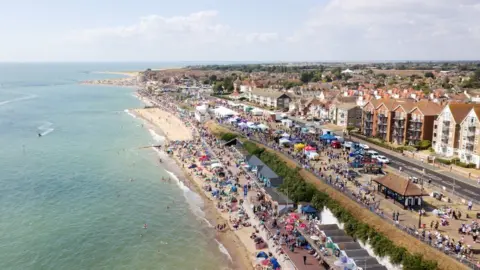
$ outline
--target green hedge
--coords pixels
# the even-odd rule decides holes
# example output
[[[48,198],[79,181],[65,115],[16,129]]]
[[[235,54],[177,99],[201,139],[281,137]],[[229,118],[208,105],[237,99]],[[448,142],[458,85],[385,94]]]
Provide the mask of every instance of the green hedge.
[[[469,163],[460,162],[456,163],[456,165],[464,168],[476,168],[476,165],[473,163]]]
[[[220,139],[223,140],[227,142],[232,140],[233,139],[237,138],[237,134],[229,133],[224,133],[220,135]]]
[[[255,154],[268,166],[275,172],[285,180],[279,189],[284,193],[289,195],[289,198],[297,202],[309,202],[317,209],[322,209],[326,207],[331,210],[338,220],[344,224],[346,233],[353,237],[369,243],[372,247],[377,255],[381,257],[385,256],[389,256],[392,263],[397,264],[403,264],[403,269],[412,270],[417,269],[430,270],[437,269],[437,262],[423,259],[422,254],[410,254],[405,248],[397,246],[385,236],[361,221],[357,219],[336,201],[328,196],[327,194],[316,189],[314,185],[305,182],[299,173],[300,169],[299,167],[292,169],[276,154],[269,152],[253,143],[248,141],[244,143],[245,149],[251,154]]]

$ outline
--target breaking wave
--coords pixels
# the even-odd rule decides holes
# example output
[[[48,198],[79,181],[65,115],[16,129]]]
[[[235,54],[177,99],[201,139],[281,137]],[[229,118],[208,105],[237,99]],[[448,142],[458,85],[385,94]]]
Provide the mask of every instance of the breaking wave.
[[[149,129],[149,131],[152,137],[155,141],[156,142],[160,143],[164,142],[165,138],[165,137],[158,134],[153,130],[151,129]]]
[[[198,218],[205,221],[208,225],[210,227],[214,227],[205,217],[205,213],[202,209],[204,205],[204,203],[201,197],[196,193],[191,190],[181,181],[178,178],[175,174],[167,170],[165,170],[169,175],[181,189],[189,207],[193,214]]]
[[[233,260],[227,249],[226,250],[225,246],[216,239],[215,240],[218,245],[218,247],[221,253],[225,254],[232,263],[233,261]]]
[[[134,118],[137,118],[136,115],[135,115],[132,113],[127,109],[125,109],[124,112],[125,112]]]

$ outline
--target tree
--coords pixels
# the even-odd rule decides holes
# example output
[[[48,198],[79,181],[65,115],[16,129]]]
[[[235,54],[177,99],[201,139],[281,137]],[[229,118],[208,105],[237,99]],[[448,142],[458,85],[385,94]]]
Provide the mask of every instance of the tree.
[[[312,72],[304,72],[302,73],[301,74],[300,79],[303,83],[307,83],[311,81],[313,77],[314,76]]]
[[[427,72],[424,74],[425,78],[431,78],[435,79],[435,77],[433,73],[431,72]]]
[[[209,78],[210,81],[213,82],[217,81],[217,76],[215,75],[211,75]]]

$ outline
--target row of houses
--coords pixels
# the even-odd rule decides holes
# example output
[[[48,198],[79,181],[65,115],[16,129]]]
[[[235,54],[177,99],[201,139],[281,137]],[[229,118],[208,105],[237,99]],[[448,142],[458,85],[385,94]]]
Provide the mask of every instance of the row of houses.
[[[458,157],[460,161],[469,164],[473,163],[476,167],[480,169],[480,104],[468,103],[452,103],[444,105],[425,100],[416,102],[407,100],[380,99],[368,101],[362,109],[361,132],[365,136],[379,138],[387,142],[402,145],[415,145],[422,140],[428,140],[432,142],[432,147],[436,154],[449,158]]]
[[[363,134],[368,137],[376,137],[388,142],[401,145],[415,145],[422,140],[427,140],[432,141],[433,137],[434,121],[440,113],[443,108],[439,104],[425,100],[417,102],[410,100],[379,99],[381,100],[371,100],[364,105],[362,111],[361,130]]]

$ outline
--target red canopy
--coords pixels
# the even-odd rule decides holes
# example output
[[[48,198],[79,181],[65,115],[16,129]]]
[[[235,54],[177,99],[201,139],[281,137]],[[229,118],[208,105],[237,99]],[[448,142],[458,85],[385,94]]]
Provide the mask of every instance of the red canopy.
[[[208,156],[205,155],[201,157],[200,158],[199,160],[201,161],[204,161],[209,159]]]
[[[293,212],[289,214],[290,218],[297,219],[299,219],[300,218],[298,214],[297,213],[293,213]]]
[[[311,146],[307,146],[303,149],[305,149],[305,151],[314,151],[317,149]]]

